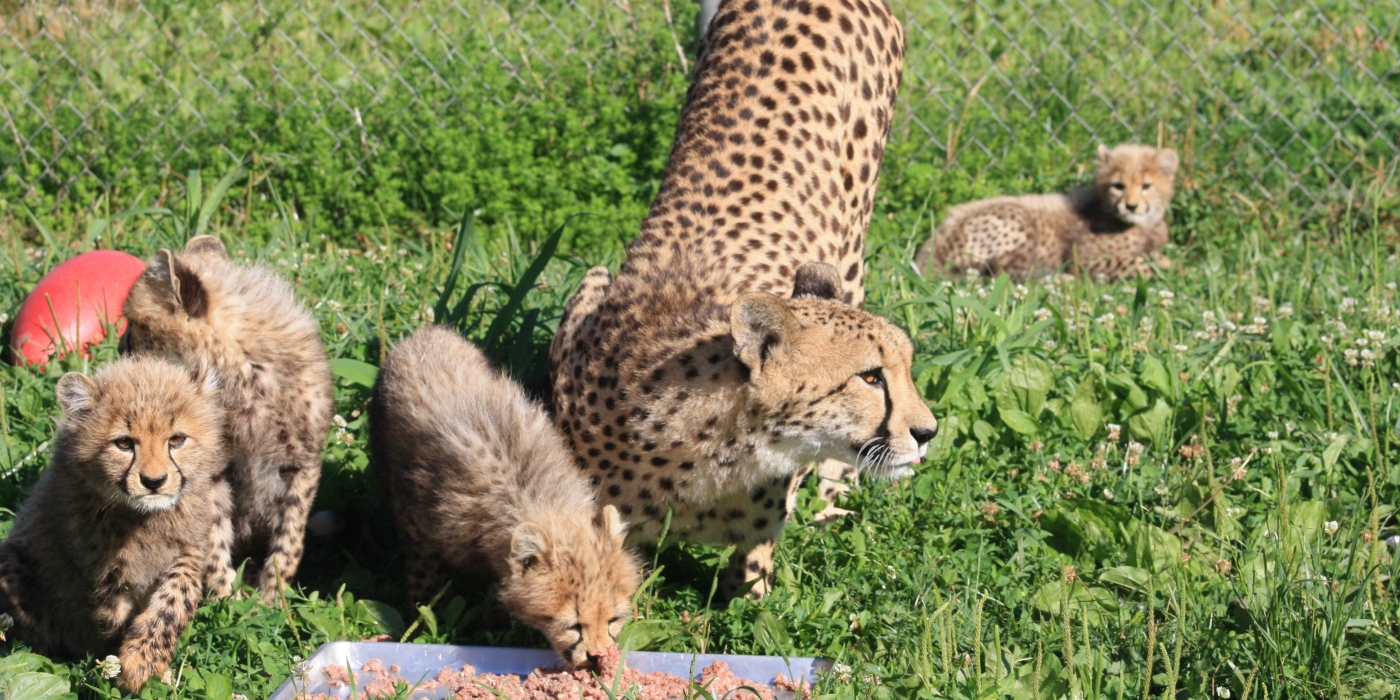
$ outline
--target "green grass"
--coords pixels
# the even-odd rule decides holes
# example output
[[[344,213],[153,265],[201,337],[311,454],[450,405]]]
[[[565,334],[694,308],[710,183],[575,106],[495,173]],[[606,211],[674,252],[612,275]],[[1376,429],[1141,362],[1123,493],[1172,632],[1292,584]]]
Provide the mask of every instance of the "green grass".
[[[1356,31],[1343,3],[1315,3],[1332,24],[1266,3],[1201,7],[1165,2],[1127,6],[1112,25],[1106,8],[1086,5],[1069,18],[1060,3],[1033,4],[1040,30],[1014,2],[994,12],[926,3],[898,5],[910,31],[909,67],[871,233],[869,307],[905,327],[917,343],[915,375],[943,428],[918,475],[900,484],[869,484],[840,503],[855,513],[825,530],[812,525],[817,491],[809,484],[779,550],[776,591],[762,602],[709,603],[725,552],[683,545],[663,546],[627,634],[638,648],[830,656],[844,671],[820,692],[839,698],[1178,698],[1395,697],[1400,691],[1400,612],[1392,538],[1400,486],[1400,314],[1395,157],[1395,12],[1367,9],[1378,31]],[[322,642],[391,633],[424,642],[544,646],[538,634],[510,620],[485,590],[470,590],[429,616],[407,605],[393,533],[367,470],[363,364],[378,365],[388,344],[435,319],[450,319],[532,389],[545,387],[545,350],[566,300],[589,265],[617,266],[657,187],[685,91],[685,76],[659,4],[551,4],[558,35],[537,12],[488,13],[468,21],[444,3],[426,3],[396,24],[359,2],[345,11],[259,16],[237,2],[145,6],[51,45],[0,33],[0,104],[37,145],[22,153],[0,137],[0,160],[25,172],[0,182],[0,309],[8,318],[43,272],[84,249],[113,246],[145,257],[207,225],[239,259],[261,262],[295,279],[337,364],[338,429],[329,437],[317,506],[345,512],[348,526],[335,540],[310,539],[296,589],[281,606],[240,600],[207,602],[179,647],[174,689],[151,683],[145,697],[263,697]],[[1171,214],[1174,266],[1145,284],[922,280],[907,261],[949,205],[978,196],[1060,188],[1089,166],[1094,138],[1158,140],[1183,151],[1183,180]],[[0,535],[47,463],[57,376],[82,364],[76,357],[45,370],[0,367]],[[0,662],[0,695],[119,696],[90,659],[48,661],[14,645]],[[1203,23],[1221,38],[1195,63],[1169,35]],[[101,103],[115,105],[67,151],[50,146]],[[506,57],[527,51],[532,69],[485,60],[489,34]],[[672,2],[679,42],[688,43],[694,4]],[[215,183],[239,164],[249,171],[217,198]],[[1332,71],[1292,81],[1310,62],[1312,49]],[[584,38],[582,52],[571,55],[558,34]],[[1335,141],[1319,114],[1347,126]],[[115,357],[111,343],[95,349],[93,363]],[[134,206],[168,210],[121,217]],[[48,173],[39,157],[63,153]]]
[[[1394,171],[1335,217],[1305,222],[1289,208],[1253,210],[1240,200],[1216,203],[1188,188],[1173,213],[1175,264],[1148,282],[925,280],[906,261],[939,212],[877,209],[877,220],[919,222],[878,239],[870,257],[869,307],[908,329],[917,346],[914,374],[943,427],[916,476],[900,483],[869,484],[841,502],[855,513],[825,530],[812,525],[820,503],[810,483],[779,550],[776,591],[761,602],[708,603],[727,553],[683,544],[663,546],[627,634],[631,645],[646,649],[828,656],[844,669],[821,693],[835,697],[919,698],[1196,697],[1393,697],[1400,687],[1400,618],[1395,559],[1381,541],[1397,533],[1392,512],[1400,482],[1400,375]],[[331,357],[378,365],[386,345],[433,319],[438,307],[527,384],[542,387],[545,350],[563,303],[589,264],[618,264],[617,256],[542,255],[564,235],[559,229],[482,236],[475,226],[407,234],[375,230],[354,247],[287,213],[292,205],[265,179],[254,188],[271,203],[263,238],[212,218],[236,258],[265,264],[291,277],[320,322]],[[342,361],[335,394],[345,425],[329,437],[318,507],[344,511],[348,528],[333,540],[310,539],[296,590],[279,606],[232,600],[206,602],[178,648],[175,689],[151,683],[145,697],[263,697],[322,642],[388,633],[423,642],[543,646],[538,634],[510,620],[485,590],[470,590],[432,615],[407,606],[393,532],[365,467],[365,378]],[[80,364],[75,357],[45,371],[4,366],[0,504],[14,511],[46,464],[57,375]],[[86,231],[49,231],[0,246],[0,306],[11,313],[44,270],[85,248]],[[91,659],[49,661],[15,648],[0,664],[0,684],[48,673],[83,697],[118,696]],[[143,256],[195,229],[200,205],[176,202],[177,214],[120,219],[120,245]],[[95,350],[93,363],[115,357],[110,342]],[[445,299],[442,287],[453,268],[459,275]]]

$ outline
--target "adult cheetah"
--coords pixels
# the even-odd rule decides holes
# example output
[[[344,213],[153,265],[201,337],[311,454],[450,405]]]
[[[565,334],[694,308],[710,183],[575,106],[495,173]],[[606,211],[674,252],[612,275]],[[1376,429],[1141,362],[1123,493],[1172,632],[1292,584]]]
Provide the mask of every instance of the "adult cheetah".
[[[550,352],[557,420],[604,503],[615,505],[630,524],[629,543],[655,542],[668,510],[673,511],[672,532],[688,540],[738,547],[722,590],[729,596],[753,579],[752,595],[763,595],[769,584],[773,545],[789,516],[793,488],[806,465],[823,459],[857,463],[879,478],[906,475],[921,458],[938,425],[909,376],[913,349],[905,332],[863,309],[863,245],[901,73],[903,30],[880,0],[726,0],[715,17],[687,99],[662,186],[615,279],[602,267],[591,269],[568,306]]]

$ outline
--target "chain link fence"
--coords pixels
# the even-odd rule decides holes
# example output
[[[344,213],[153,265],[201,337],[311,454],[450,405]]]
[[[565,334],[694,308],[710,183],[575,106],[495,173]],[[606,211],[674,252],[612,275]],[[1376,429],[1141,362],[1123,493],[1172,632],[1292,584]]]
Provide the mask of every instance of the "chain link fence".
[[[0,1],[0,197],[78,208],[157,184],[166,174],[222,156],[234,160],[312,142],[338,155],[350,183],[372,182],[375,154],[387,149],[433,149],[432,128],[486,105],[508,110],[576,89],[635,94],[656,77],[633,65],[673,64],[679,76],[692,65],[699,5],[693,0],[196,0]],[[1195,186],[1226,188],[1252,200],[1289,200],[1311,206],[1338,199],[1384,171],[1400,149],[1400,0],[1218,0],[1196,3],[1173,0],[893,0],[908,39],[905,79],[890,146],[889,167],[897,172],[958,172],[974,178],[996,172],[1072,170],[1097,145],[1135,140],[1178,147]]]

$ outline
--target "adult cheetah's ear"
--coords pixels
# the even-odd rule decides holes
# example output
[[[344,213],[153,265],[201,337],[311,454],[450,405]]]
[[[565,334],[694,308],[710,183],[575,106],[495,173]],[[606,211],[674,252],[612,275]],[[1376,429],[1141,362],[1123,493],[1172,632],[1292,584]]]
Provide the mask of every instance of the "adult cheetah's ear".
[[[812,297],[831,300],[837,299],[840,288],[840,277],[835,267],[827,263],[819,262],[809,262],[803,264],[797,269],[792,296],[794,299],[802,297]]]
[[[1168,178],[1174,178],[1176,173],[1179,162],[1178,154],[1172,149],[1168,148],[1158,150],[1156,156],[1156,161],[1158,166]]]
[[[183,263],[169,249],[160,249],[143,274],[163,297],[167,307],[172,311],[181,307],[190,318],[202,318],[207,311],[208,303],[207,293],[202,282],[196,273]]]
[[[614,541],[620,544],[624,541],[627,526],[622,522],[618,510],[612,505],[605,505],[595,517],[595,524],[611,537]]]
[[[731,308],[731,334],[734,340],[734,352],[737,358],[749,368],[752,377],[759,375],[764,365],[791,337],[797,327],[797,321],[782,299],[767,293],[752,293],[741,296]]]
[[[226,248],[219,239],[211,235],[201,235],[193,238],[187,242],[184,250],[185,254],[199,255],[216,259],[227,260],[228,256]]]
[[[540,563],[548,560],[551,547],[547,534],[537,524],[526,522],[516,527],[512,534],[510,560],[511,568],[516,575],[523,574],[533,567]]]
[[[69,372],[59,379],[56,389],[57,399],[64,417],[70,417],[87,410],[91,407],[98,390],[96,382],[80,372]]]

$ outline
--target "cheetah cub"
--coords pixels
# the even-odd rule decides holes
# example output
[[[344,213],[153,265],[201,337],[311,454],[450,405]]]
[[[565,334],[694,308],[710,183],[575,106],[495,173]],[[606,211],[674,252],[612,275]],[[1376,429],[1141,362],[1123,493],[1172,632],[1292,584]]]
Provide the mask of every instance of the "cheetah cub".
[[[500,599],[514,616],[543,633],[564,662],[577,666],[615,643],[640,582],[638,561],[623,546],[625,531],[615,507],[599,509],[564,440],[542,409],[527,399],[520,387],[492,368],[477,347],[444,328],[426,328],[404,340],[389,355],[381,371],[370,407],[370,447],[377,478],[392,510],[407,565],[410,591],[416,601],[425,601],[436,593],[444,575],[487,570],[501,580]]]
[[[225,461],[221,437],[223,417],[211,374],[199,368],[192,373],[156,358],[126,358],[99,371],[92,379],[78,373],[65,374],[56,385],[61,414],[50,465],[21,509],[9,539],[0,544],[0,611],[13,616],[17,636],[45,654],[79,655],[100,652],[118,643],[122,671],[117,683],[134,693],[153,675],[168,681],[170,659],[200,600],[216,512],[227,507],[229,486],[219,478]]]
[[[1123,144],[1112,150],[1099,146],[1097,169],[1092,185],[1066,194],[997,197],[956,206],[916,254],[915,262],[922,270],[932,254],[932,267],[942,271],[974,269],[989,276],[1005,272],[1018,280],[1063,270],[1112,280],[1128,273],[1143,271],[1146,258],[1169,242],[1165,217],[1179,160],[1175,150]]]
[[[181,253],[160,250],[132,289],[124,309],[129,325],[121,343],[123,353],[159,355],[188,362],[208,362],[222,381],[220,395],[227,417],[224,429],[234,501],[233,517],[216,525],[231,544],[233,558],[211,564],[207,583],[217,596],[229,593],[233,576],[233,561],[257,557],[258,587],[266,600],[294,576],[302,556],[305,525],[319,482],[322,450],[334,410],[330,369],[316,323],[283,278],[261,267],[231,264],[223,244],[210,235],[192,238]]]

